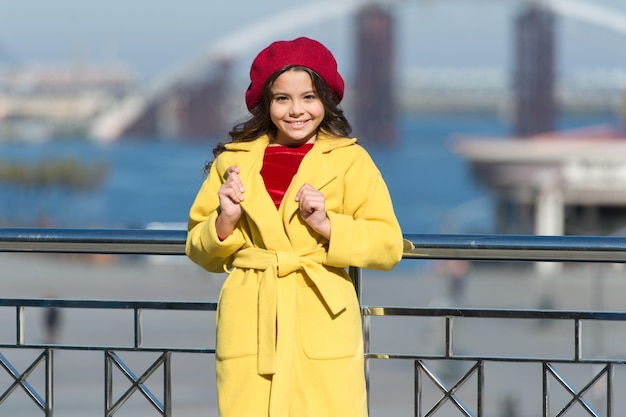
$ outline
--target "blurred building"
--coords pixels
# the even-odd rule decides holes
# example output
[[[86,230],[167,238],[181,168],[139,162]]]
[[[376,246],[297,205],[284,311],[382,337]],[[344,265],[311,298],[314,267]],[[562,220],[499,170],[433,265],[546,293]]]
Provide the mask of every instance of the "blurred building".
[[[515,62],[514,69],[515,117],[515,135],[523,137],[554,130],[557,113],[555,95],[555,19],[554,12],[547,6],[539,2],[527,2],[523,10],[515,22]]]
[[[414,67],[401,71],[398,85],[403,86],[395,91],[398,112],[407,113],[494,113],[501,114],[506,119],[514,120],[515,93],[511,87],[511,75],[507,69],[496,67]],[[626,80],[626,69],[600,69],[582,70],[560,76],[555,87],[556,108],[562,113],[599,114],[622,116],[624,111]]]
[[[621,126],[600,125],[521,138],[460,138],[455,143],[455,151],[461,154],[469,162],[475,178],[491,191],[497,204],[496,232],[514,234],[561,235],[626,235],[626,130]]]
[[[552,12],[539,2],[528,2],[516,20],[516,56],[514,72],[514,135],[508,138],[462,138],[455,142],[455,150],[468,160],[475,178],[492,192],[496,205],[496,233],[551,235],[601,235],[624,234],[626,230],[626,132],[621,125],[591,126],[574,130],[556,131],[557,106],[578,111],[611,107],[610,101],[614,101],[613,110],[616,114],[623,105],[622,97],[626,81],[625,74],[608,71],[575,75],[557,85],[555,78],[555,18]]]
[[[68,66],[36,66],[0,68],[0,140],[45,139],[52,137],[85,137],[92,119],[98,114],[105,111],[119,101],[121,97],[131,94],[140,88],[138,80],[131,70],[123,66],[66,65]]]
[[[353,108],[355,134],[367,141],[390,143],[395,140],[396,109],[394,78],[394,49],[393,20],[390,14],[383,6],[375,4],[364,5],[357,16],[356,53],[356,75]]]

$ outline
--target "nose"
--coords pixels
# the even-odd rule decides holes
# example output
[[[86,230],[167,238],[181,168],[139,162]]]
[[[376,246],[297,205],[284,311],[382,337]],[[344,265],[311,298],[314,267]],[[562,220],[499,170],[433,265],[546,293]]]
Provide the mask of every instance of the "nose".
[[[296,116],[302,114],[303,112],[300,100],[292,100],[290,108],[290,116]]]

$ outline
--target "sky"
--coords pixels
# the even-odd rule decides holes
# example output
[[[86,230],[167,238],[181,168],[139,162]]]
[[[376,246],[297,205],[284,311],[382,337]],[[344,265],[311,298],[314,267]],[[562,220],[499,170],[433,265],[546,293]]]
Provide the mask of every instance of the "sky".
[[[321,24],[310,24],[313,6],[321,11],[328,10],[329,5],[349,0],[274,0],[266,2],[255,0],[158,0],[54,0],[0,0],[0,63],[31,65],[55,65],[63,63],[101,63],[122,62],[144,79],[154,80],[197,61],[220,40],[252,30],[259,34],[238,55],[242,71],[246,71],[255,54],[274,38],[288,39],[301,35],[317,38],[328,46],[337,56],[341,71],[352,72],[353,19],[349,17],[334,17]],[[388,6],[396,22],[396,58],[399,67],[510,67],[512,62],[512,22],[523,0],[399,0]],[[565,17],[557,23],[559,67],[562,72],[588,68],[626,68],[626,30],[622,33]],[[626,15],[626,3],[622,0],[584,0],[588,3],[609,7]]]

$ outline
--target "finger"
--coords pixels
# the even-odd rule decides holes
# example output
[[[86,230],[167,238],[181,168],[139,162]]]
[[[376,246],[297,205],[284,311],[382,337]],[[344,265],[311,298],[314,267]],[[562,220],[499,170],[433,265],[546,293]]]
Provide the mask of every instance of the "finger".
[[[244,191],[243,186],[232,183],[227,189],[228,194],[231,199],[233,201],[238,203],[244,200],[244,196],[243,193]]]
[[[240,180],[236,178],[231,178],[223,184],[217,194],[222,198],[226,198],[230,200],[235,203],[239,203],[244,199],[243,194],[244,190]]]
[[[224,179],[226,179],[233,173],[239,173],[240,171],[238,167],[236,166],[232,166],[228,167],[224,175]]]
[[[300,208],[302,212],[307,214],[311,214],[317,211],[321,211],[323,206],[320,202],[314,199],[305,199],[304,205],[303,203]]]
[[[312,214],[317,211],[321,212],[325,211],[325,200],[323,194],[316,190],[304,190],[302,194],[301,198],[299,202],[299,207],[302,213],[308,215]]]
[[[301,201],[304,197],[307,193],[308,194],[310,190],[313,190],[318,191],[308,183],[306,183],[301,186],[296,195],[295,200],[297,201]]]
[[[239,176],[240,170],[237,166],[231,166],[225,171],[224,176],[225,182],[233,182],[240,188],[242,193],[244,190],[244,188]]]
[[[224,174],[225,180],[223,186],[231,186],[235,189],[237,189],[239,194],[245,193],[245,188],[238,174],[240,171],[238,167],[234,166],[229,166]],[[242,200],[244,196],[240,195],[237,198]]]
[[[238,174],[233,172],[229,177],[227,181],[229,183],[235,188],[239,190],[241,193],[245,192],[245,189],[241,180]]]

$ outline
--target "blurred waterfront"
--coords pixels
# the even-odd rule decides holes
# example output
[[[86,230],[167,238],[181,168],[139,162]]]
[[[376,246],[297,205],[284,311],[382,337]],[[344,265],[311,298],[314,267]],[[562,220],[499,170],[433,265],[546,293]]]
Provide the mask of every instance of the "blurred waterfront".
[[[203,179],[202,168],[211,155],[213,141],[202,142],[168,141],[121,141],[110,144],[97,144],[87,141],[54,141],[41,144],[17,143],[0,143],[0,161],[22,162],[28,165],[36,165],[48,159],[61,158],[74,158],[90,166],[101,164],[108,166],[108,174],[101,185],[92,190],[73,190],[59,186],[40,184],[24,185],[0,182],[0,224],[11,226],[102,227],[143,227],[152,222],[183,223],[187,221],[188,210]],[[393,146],[383,146],[361,137],[360,142],[368,149],[384,176],[391,192],[397,214],[405,233],[493,233],[491,198],[489,194],[474,181],[465,161],[449,149],[448,145],[451,138],[458,134],[474,136],[506,136],[510,129],[508,123],[496,114],[430,114],[403,117],[398,124],[399,140]],[[606,123],[621,123],[617,117],[610,115],[565,115],[559,123],[565,128],[578,127]]]

